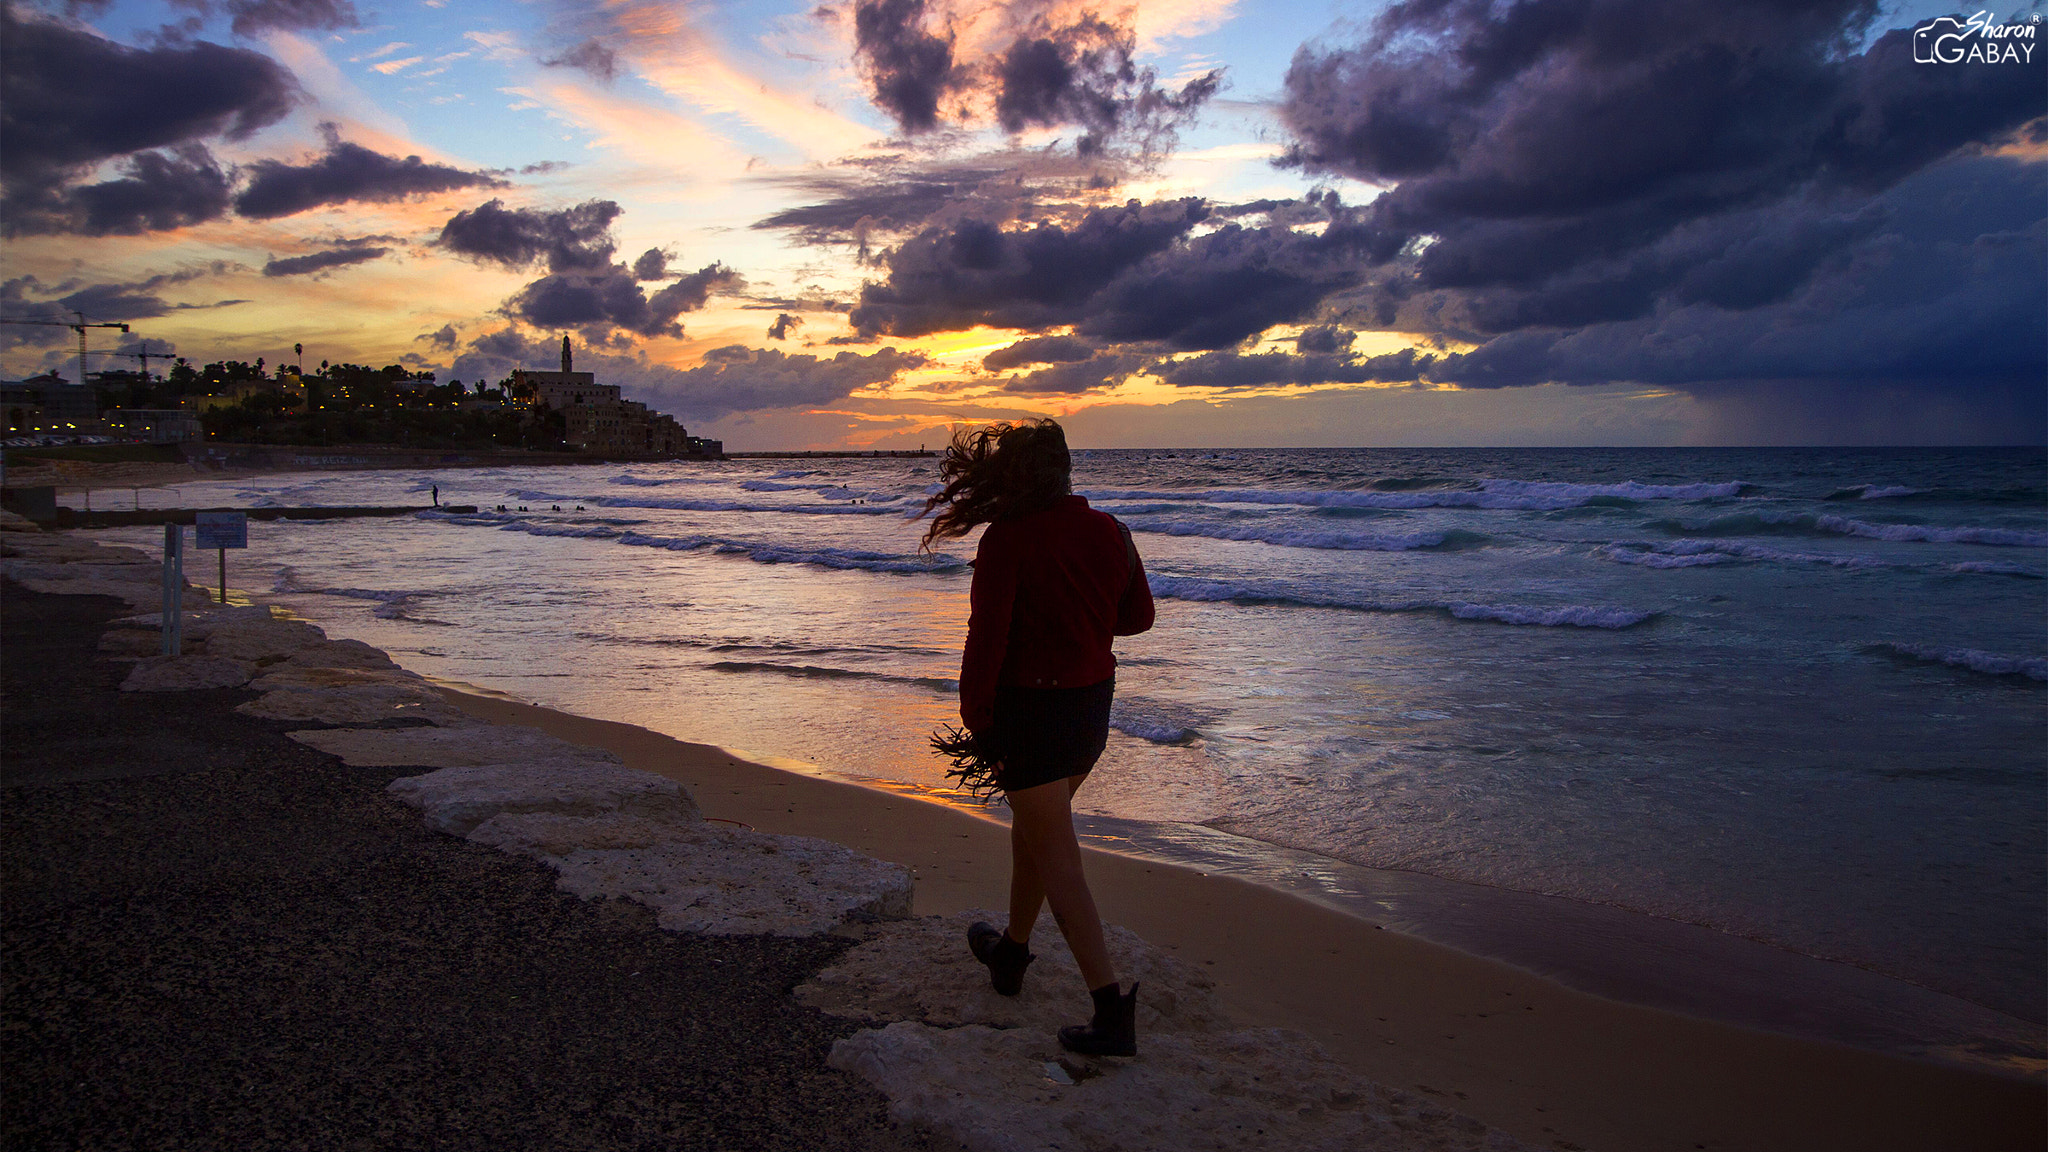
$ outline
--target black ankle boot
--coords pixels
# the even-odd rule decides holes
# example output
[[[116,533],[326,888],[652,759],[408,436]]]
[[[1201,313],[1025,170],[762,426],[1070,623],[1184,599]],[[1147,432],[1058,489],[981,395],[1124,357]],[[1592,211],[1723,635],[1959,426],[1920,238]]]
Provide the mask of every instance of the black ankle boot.
[[[1135,1056],[1135,1003],[1138,986],[1135,982],[1129,992],[1120,994],[1118,984],[1111,984],[1090,991],[1095,1008],[1091,1023],[1064,1027],[1059,1032],[1059,1042],[1065,1050],[1088,1056]]]
[[[1012,940],[1006,933],[985,922],[977,922],[968,929],[968,942],[972,955],[990,969],[992,988],[1003,996],[1015,996],[1019,994],[1026,968],[1035,958],[1025,945]]]

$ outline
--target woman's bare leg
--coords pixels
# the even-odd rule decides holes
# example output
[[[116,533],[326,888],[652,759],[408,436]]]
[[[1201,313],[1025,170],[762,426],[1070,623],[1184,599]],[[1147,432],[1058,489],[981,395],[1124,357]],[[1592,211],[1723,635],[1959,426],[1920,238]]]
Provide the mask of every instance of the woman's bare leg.
[[[1032,859],[1026,849],[1023,833],[1014,819],[1011,826],[1012,873],[1007,935],[1018,943],[1028,944],[1038,916],[1045,902],[1046,892]],[[1065,780],[1070,800],[1088,776],[1085,772]]]
[[[1083,871],[1080,850],[1073,826],[1070,800],[1079,782],[1063,780],[1008,793],[1012,814],[1013,861],[1028,861],[1033,879],[1052,908],[1053,914],[1075,957],[1087,988],[1094,989],[1117,982],[1106,948],[1100,919]],[[1018,880],[1013,872],[1013,903],[1018,893]],[[1030,915],[1035,921],[1035,902]]]

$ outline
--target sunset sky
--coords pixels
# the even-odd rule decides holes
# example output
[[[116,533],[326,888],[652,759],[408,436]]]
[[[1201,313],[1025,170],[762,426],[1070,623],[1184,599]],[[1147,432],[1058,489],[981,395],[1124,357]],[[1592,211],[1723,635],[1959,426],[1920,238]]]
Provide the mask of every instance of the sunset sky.
[[[1936,4],[1421,0],[1407,4],[1166,0],[1121,7],[1057,0],[850,0],[726,3],[274,0],[120,1],[8,6],[1,35],[2,313],[130,322],[131,337],[95,330],[92,345],[221,358],[398,363],[469,383],[554,364],[565,332],[582,368],[734,449],[935,445],[959,422],[1056,414],[1079,446],[2041,443],[2048,430],[2048,57],[2029,11],[1996,15],[2025,29],[1971,40],[2002,58],[1916,64],[1913,29],[1948,10]],[[74,370],[74,337],[64,328],[4,326],[0,374]]]

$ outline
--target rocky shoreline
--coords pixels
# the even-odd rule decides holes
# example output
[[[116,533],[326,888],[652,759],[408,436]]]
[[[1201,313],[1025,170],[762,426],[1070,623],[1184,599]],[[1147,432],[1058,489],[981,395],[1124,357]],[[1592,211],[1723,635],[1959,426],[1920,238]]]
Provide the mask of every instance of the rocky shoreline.
[[[84,1009],[56,987],[63,971],[103,965],[124,934],[61,881],[104,844],[75,825],[83,791],[113,791],[116,810],[140,791],[184,794],[177,820],[155,813],[152,843],[174,822],[185,853],[237,855],[249,846],[205,831],[224,824],[247,836],[261,811],[275,818],[251,838],[271,845],[304,817],[280,815],[327,791],[345,794],[361,819],[421,852],[517,878],[513,909],[454,885],[399,883],[376,869],[329,873],[352,905],[406,899],[409,920],[433,910],[499,926],[537,900],[576,931],[636,937],[622,954],[616,940],[566,966],[585,987],[572,997],[549,976],[550,1003],[514,1008],[492,983],[407,998],[417,1012],[456,1012],[482,1051],[443,1054],[441,1073],[461,1081],[472,1059],[528,1079],[553,1075],[547,1064],[518,1068],[489,1037],[496,1012],[543,1012],[555,1028],[604,1036],[624,1016],[640,1026],[670,1003],[699,1022],[694,1046],[673,1035],[661,1067],[692,1057],[716,1077],[722,1050],[783,1051],[786,1098],[747,1139],[719,1121],[723,1147],[1520,1149],[1527,1146],[1422,1097],[1362,1082],[1299,1033],[1231,1027],[1200,973],[1128,932],[1114,930],[1123,967],[1146,986],[1140,1059],[1081,1061],[1058,1052],[1052,1033],[1073,1009],[1071,960],[1052,932],[1039,941],[1035,985],[1015,1001],[995,996],[958,941],[970,915],[910,917],[910,871],[820,839],[765,834],[703,817],[687,791],[665,776],[627,769],[610,752],[472,718],[378,651],[255,607],[213,608],[191,589],[184,653],[163,657],[154,615],[121,616],[107,595],[144,609],[159,596],[154,557],[59,536],[11,531],[4,538],[9,613],[8,916],[8,1012],[23,1037]],[[177,762],[137,775],[82,779],[60,743],[23,757],[37,734],[16,724],[31,677],[20,665],[20,636],[54,631],[33,616],[70,613],[74,646],[69,708],[119,724],[107,741],[145,747],[152,735],[118,715],[137,706],[211,718],[220,743],[247,753],[236,767]],[[5,1131],[108,1146],[115,1128],[159,1132],[159,1109],[71,1107],[62,1084],[90,1053],[130,1068],[176,1063],[114,1022],[137,1009],[133,993],[90,1001],[112,1015],[95,1028],[87,1011],[62,1047],[13,1043]],[[337,1067],[296,1069],[291,1097],[358,1096],[380,1044],[351,1030],[352,1011],[330,1018],[276,990],[303,1046],[337,1056]],[[270,1104],[196,1142],[267,1146],[252,1128],[306,1115],[251,1051],[275,1047],[259,1027],[243,1038],[189,1031],[155,1044],[240,1048],[238,1084]],[[468,1116],[473,1087],[397,1087],[378,1074],[360,1121],[405,1142]],[[230,902],[252,930],[267,966],[286,972],[330,952],[294,934],[333,935],[334,895],[320,895],[321,911],[245,908],[254,891]],[[775,989],[774,1022],[727,1021],[730,993],[649,973],[659,957],[690,954],[727,981],[752,976],[753,1001]],[[594,1089],[624,1069],[579,1065],[623,1140],[588,1133],[560,1146],[638,1147],[653,1130],[614,1091]],[[314,999],[332,1001],[336,986],[388,982],[398,953],[358,950]],[[451,966],[446,928],[409,937],[402,965]],[[241,964],[200,963],[211,997],[228,995]],[[210,951],[218,939],[161,926],[169,952]],[[469,955],[477,977],[507,959],[489,949]],[[418,1035],[419,1020],[383,1019],[393,1035]],[[563,1133],[586,1108],[547,1117]],[[52,694],[34,691],[36,715],[48,716]],[[672,1098],[653,1111],[681,1125]],[[571,1007],[597,994],[609,1012]],[[206,916],[189,896],[180,918]],[[65,946],[46,948],[58,923]]]

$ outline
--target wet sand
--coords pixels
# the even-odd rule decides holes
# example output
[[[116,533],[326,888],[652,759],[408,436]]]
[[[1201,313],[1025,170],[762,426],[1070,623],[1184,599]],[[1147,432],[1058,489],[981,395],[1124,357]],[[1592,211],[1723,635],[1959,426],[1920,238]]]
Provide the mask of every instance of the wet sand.
[[[2048,1148],[2048,1089],[2039,1083],[1898,1058],[1627,1005],[1563,987],[1519,969],[1408,937],[1281,892],[1148,860],[1090,849],[1087,867],[1104,917],[1210,970],[1226,1008],[1240,1025],[1298,1028],[1369,1080],[1439,1096],[1456,1109],[1541,1147],[1629,1150],[1976,1150]],[[617,752],[629,766],[668,775],[688,786],[708,817],[738,821],[763,831],[826,838],[916,870],[918,915],[1005,906],[1007,889],[1007,827],[995,821],[904,795],[754,763],[714,746],[687,743],[630,725],[589,719],[480,694],[448,691],[450,702],[495,722],[522,724]],[[1076,988],[1076,1020],[1086,1014],[1083,991]]]

